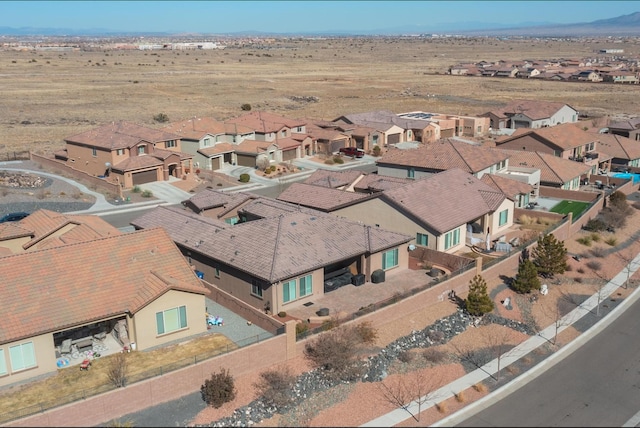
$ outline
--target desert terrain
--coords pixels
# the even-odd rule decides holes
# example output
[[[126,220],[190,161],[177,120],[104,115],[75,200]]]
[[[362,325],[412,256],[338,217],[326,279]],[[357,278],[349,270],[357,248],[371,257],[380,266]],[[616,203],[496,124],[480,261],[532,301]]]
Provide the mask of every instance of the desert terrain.
[[[634,38],[622,39],[617,44],[606,38],[543,39],[378,37],[372,38],[263,39],[241,44],[228,44],[224,50],[98,50],[65,52],[36,50],[26,51],[0,50],[0,73],[3,95],[0,101],[0,161],[22,150],[49,153],[64,147],[64,138],[111,121],[126,120],[153,127],[166,125],[154,121],[153,116],[163,112],[172,121],[208,116],[223,120],[242,115],[242,104],[250,104],[253,110],[269,111],[293,118],[334,119],[343,114],[385,109],[398,113],[419,110],[442,113],[477,115],[518,98],[565,102],[591,118],[634,115],[640,112],[640,86],[457,76],[446,75],[448,68],[461,62],[595,57],[600,49],[610,48],[623,49],[626,57],[640,56],[640,40]]]

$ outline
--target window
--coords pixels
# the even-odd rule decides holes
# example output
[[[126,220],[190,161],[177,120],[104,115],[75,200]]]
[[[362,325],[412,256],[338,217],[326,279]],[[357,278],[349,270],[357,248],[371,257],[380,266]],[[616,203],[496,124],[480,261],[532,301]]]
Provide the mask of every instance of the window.
[[[482,132],[482,128],[481,126],[477,126],[477,133],[481,133]]]
[[[7,369],[4,351],[4,349],[0,348],[0,376],[3,375],[7,374]]]
[[[296,132],[301,133],[303,132],[303,128],[300,126],[296,128]]]
[[[144,154],[145,152],[145,146],[139,146],[138,149],[138,154]]]
[[[415,178],[415,170],[414,168],[410,168],[407,172],[407,177],[412,179]]]
[[[228,218],[225,219],[225,223],[232,225],[238,224],[239,220],[237,216],[234,217]]]
[[[187,327],[186,306],[182,306],[156,313],[157,330],[157,334],[160,335],[173,332]]]
[[[15,346],[10,347],[9,349],[11,364],[12,371],[16,371],[25,369],[36,366],[34,347],[33,342],[28,342],[23,344]]]
[[[176,141],[177,140],[170,140],[166,142],[165,147],[168,148],[175,148],[177,146]]]
[[[211,143],[210,138],[205,138],[204,141],[204,146],[207,147],[211,145]]]
[[[385,270],[398,266],[398,250],[397,248],[383,253],[382,260],[382,269]]]
[[[499,226],[503,226],[507,223],[508,217],[508,209],[507,209],[499,213]]]
[[[378,145],[378,135],[373,135],[372,138],[372,142],[374,145]]]
[[[92,156],[95,157],[97,156],[97,150],[96,148],[92,148]]]
[[[117,149],[116,153],[119,157],[120,156],[124,155],[124,149]]]
[[[300,297],[306,296],[312,294],[312,275],[308,275],[303,277],[299,278],[299,293]]]
[[[453,230],[445,234],[445,238],[444,249],[446,250],[459,244],[460,240],[460,232],[459,228],[454,230]]]
[[[215,267],[214,270],[214,275],[216,278],[220,278],[220,271],[218,267]]]
[[[291,280],[282,284],[283,290],[283,303],[286,303],[296,299],[296,282],[295,280]]]
[[[281,135],[282,137],[286,137],[287,133],[286,129],[281,131]]]
[[[260,284],[257,280],[253,279],[252,278],[251,293],[253,295],[262,298],[263,296],[263,292],[262,288]]]
[[[416,244],[422,246],[428,246],[428,235],[420,233],[417,233],[416,238]]]

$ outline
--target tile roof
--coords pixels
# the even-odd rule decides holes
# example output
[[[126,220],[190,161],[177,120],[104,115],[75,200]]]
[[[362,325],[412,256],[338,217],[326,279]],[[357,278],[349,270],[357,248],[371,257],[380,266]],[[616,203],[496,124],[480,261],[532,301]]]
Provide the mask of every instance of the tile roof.
[[[245,139],[240,143],[235,146],[235,151],[239,153],[255,154],[256,155],[264,152],[271,146],[276,144],[275,141],[270,142],[266,141],[262,141]]]
[[[222,122],[212,117],[196,117],[178,122],[172,123],[163,128],[165,131],[179,135],[182,139],[199,140],[204,138],[208,135],[235,135],[250,134],[254,131],[250,128],[239,124]]]
[[[509,200],[515,201],[515,197],[520,194],[529,194],[534,188],[530,184],[493,174],[484,174],[481,178],[482,181],[495,189],[501,191]]]
[[[351,205],[355,204],[372,197],[368,194],[321,186],[317,186],[303,183],[293,183],[277,197],[278,200],[313,208],[326,212],[330,212]]]
[[[349,135],[334,128],[325,128],[312,124],[307,124],[306,129],[307,134],[313,138],[330,141],[337,140],[349,139]]]
[[[204,155],[209,157],[214,155],[232,152],[236,149],[237,145],[230,143],[216,143],[214,146],[208,147],[202,149],[196,150],[200,153]]]
[[[509,154],[510,162],[510,166],[516,167],[521,166],[540,169],[540,179],[541,183],[552,183],[556,185],[561,185],[589,172],[591,167],[583,163],[557,157],[547,153],[516,150],[510,150],[497,148],[493,150],[499,150]]]
[[[499,117],[505,118],[512,115],[518,114],[522,114],[533,120],[537,120],[549,118],[559,111],[563,107],[568,104],[557,102],[553,102],[534,100],[515,100],[501,108],[491,111],[491,113]]]
[[[323,212],[315,209],[293,204],[287,202],[265,197],[260,197],[247,203],[238,211],[260,218],[267,218],[276,217],[280,215],[295,212],[301,212],[313,215],[318,215],[323,214]]]
[[[259,133],[263,134],[277,132],[285,127],[290,128],[305,126],[306,123],[297,119],[288,118],[272,113],[261,111],[253,111],[239,117],[228,120],[226,123],[242,125],[254,130]]]
[[[226,193],[215,189],[205,189],[196,193],[188,199],[182,202],[183,205],[189,203],[195,207],[199,212],[208,209],[224,207],[228,209],[232,209],[237,207],[249,200],[260,197],[249,192]]]
[[[640,159],[640,144],[636,141],[626,137],[614,134],[599,134],[598,132],[597,137],[599,140],[597,148],[598,148],[598,152],[604,153],[609,156],[622,159],[634,160],[635,159]]]
[[[347,186],[353,183],[362,176],[367,174],[360,171],[354,170],[335,171],[319,168],[306,178],[302,183],[318,186],[337,188]]]
[[[3,305],[3,315],[0,319],[0,343],[6,343],[103,319],[124,314],[127,310],[134,314],[146,305],[171,289],[193,293],[204,294],[206,290],[174,243],[163,229],[156,229],[127,233],[54,248],[23,253],[0,258],[0,276],[4,285],[0,288],[0,299]]]
[[[414,179],[393,177],[375,174],[367,174],[354,185],[354,190],[358,191],[375,192],[383,191],[406,185],[415,181]]]
[[[153,156],[147,155],[138,155],[129,157],[122,161],[112,166],[113,169],[121,171],[129,171],[136,170],[144,168],[156,168],[163,165],[163,162],[159,159]]]
[[[515,140],[525,135],[542,140],[546,141],[564,150],[568,150],[576,147],[583,146],[589,143],[597,141],[597,138],[591,133],[587,132],[582,129],[575,123],[566,123],[550,127],[533,129],[525,128],[518,129],[512,135],[496,141],[498,147],[502,144]]]
[[[346,260],[360,255],[378,252],[410,241],[412,237],[329,215],[320,213],[311,214],[297,211],[272,217],[241,223],[222,229],[204,221],[196,227],[174,227],[167,231],[177,244],[235,268],[257,278],[273,283],[300,275],[333,263]],[[157,227],[176,223],[184,225],[185,220],[180,220],[181,216],[192,218],[186,211],[157,207],[153,213],[142,215],[148,220],[145,227]]]
[[[494,151],[489,148],[478,145],[474,145],[452,139],[446,138],[432,143],[419,145],[414,149],[403,149],[391,148],[380,158],[375,162],[379,165],[395,165],[441,171],[456,168],[474,174],[507,159],[506,155]]]
[[[32,236],[33,236],[33,231],[29,228],[22,227],[19,222],[6,222],[4,223],[0,223],[0,241]]]
[[[381,198],[402,210],[409,213],[435,231],[441,234],[496,210],[505,199],[505,195],[468,173],[460,169],[452,169],[418,180],[404,186],[382,192]]]
[[[161,130],[146,127],[136,124],[124,121],[110,123],[91,130],[87,131],[65,138],[65,142],[82,144],[92,147],[98,147],[112,150],[126,148],[130,148],[143,141],[154,143],[171,140],[180,140],[178,135]]]
[[[628,120],[612,122],[609,124],[609,128],[624,130],[633,130],[640,129],[640,117],[636,118],[633,118]]]

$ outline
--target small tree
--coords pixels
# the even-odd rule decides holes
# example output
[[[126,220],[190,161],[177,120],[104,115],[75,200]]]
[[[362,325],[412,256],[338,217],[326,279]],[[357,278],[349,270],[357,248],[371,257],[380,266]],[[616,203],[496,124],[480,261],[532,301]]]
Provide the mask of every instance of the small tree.
[[[394,406],[398,406],[410,414],[416,422],[420,422],[420,418],[422,411],[422,405],[432,399],[436,390],[441,386],[443,382],[427,376],[422,371],[416,370],[408,376],[397,378],[392,381],[384,381],[377,384],[378,389],[384,401]]]
[[[494,308],[494,304],[487,292],[487,283],[481,275],[475,275],[470,282],[469,287],[469,292],[466,300],[465,301],[465,307],[468,313],[474,316],[480,316],[486,313],[491,312]]]
[[[266,403],[277,407],[281,407],[285,406],[291,402],[293,396],[292,391],[296,381],[296,377],[291,372],[287,365],[283,367],[269,370],[260,373],[260,378],[254,385]]]
[[[207,379],[201,387],[201,393],[204,401],[215,408],[219,408],[225,403],[235,400],[236,392],[234,377],[230,375],[228,370],[221,368],[219,373],[212,374],[210,379]]]
[[[567,268],[566,257],[567,259],[567,250],[562,241],[557,240],[553,234],[546,234],[539,237],[538,242],[532,252],[534,263],[539,275],[546,278],[552,277],[556,274],[561,274],[565,272]]]
[[[373,156],[378,157],[381,155],[381,150],[380,146],[376,145],[375,145],[372,150]]]
[[[126,383],[126,377],[127,373],[128,365],[127,357],[128,353],[120,352],[122,353],[114,354],[110,359],[107,368],[107,376],[114,386],[119,387],[124,387]]]
[[[519,265],[517,274],[512,284],[512,288],[517,292],[521,294],[529,293],[533,290],[539,290],[541,286],[538,276],[538,272],[536,267],[532,261],[528,259],[524,259]]]

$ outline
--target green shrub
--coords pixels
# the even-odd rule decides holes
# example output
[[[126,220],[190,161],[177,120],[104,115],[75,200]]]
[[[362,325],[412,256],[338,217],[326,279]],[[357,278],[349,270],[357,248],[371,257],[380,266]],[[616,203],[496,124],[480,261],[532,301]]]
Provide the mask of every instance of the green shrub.
[[[241,105],[241,110],[244,111],[251,111],[252,107],[250,104],[246,103],[245,103]]]
[[[212,374],[210,379],[207,379],[201,387],[201,393],[204,401],[215,408],[219,408],[225,403],[229,402],[235,399],[236,391],[234,378],[230,375],[228,370],[221,368],[219,373]]]
[[[250,175],[246,173],[244,173],[240,175],[239,180],[240,182],[245,183],[249,182],[250,180]]]
[[[601,236],[597,233],[594,232],[593,234],[592,232],[590,236],[593,242],[599,242],[601,240]]]
[[[287,316],[287,315],[285,311],[280,311],[278,314],[279,317],[283,318]]]
[[[339,156],[335,156],[333,159],[334,163],[339,164],[343,164],[344,162],[343,158]]]
[[[271,165],[270,168],[271,172],[275,172],[277,169],[278,168],[274,165]]]
[[[297,336],[305,334],[309,329],[309,324],[308,324],[304,322],[300,323],[297,323],[296,326],[296,334]]]
[[[326,159],[324,163],[328,165],[333,165],[335,162],[333,158],[328,158],[330,159]]]
[[[148,190],[143,190],[141,194],[142,197],[147,198],[153,197],[153,195],[152,191]]]
[[[141,188],[137,185],[133,187],[132,192],[135,193],[139,193],[141,192]]]
[[[381,155],[381,148],[377,145],[375,145],[372,150],[373,156],[378,157]]]
[[[158,122],[163,123],[169,122],[169,116],[164,113],[159,113],[153,116],[154,121]]]
[[[591,246],[592,240],[591,236],[584,236],[576,239],[576,241],[586,246]]]
[[[615,237],[611,237],[607,239],[604,242],[610,246],[615,246],[617,243],[617,239]]]

